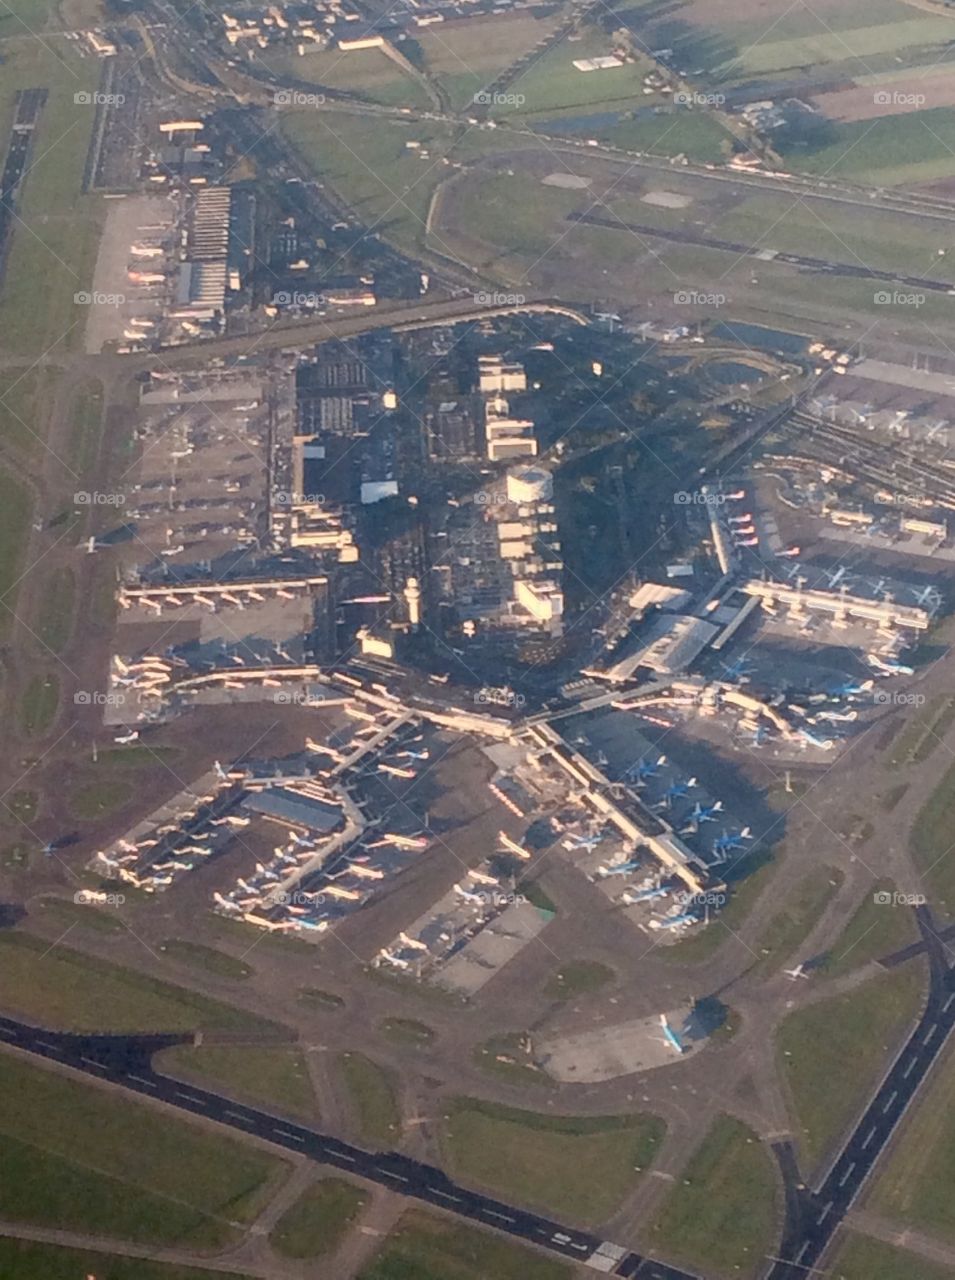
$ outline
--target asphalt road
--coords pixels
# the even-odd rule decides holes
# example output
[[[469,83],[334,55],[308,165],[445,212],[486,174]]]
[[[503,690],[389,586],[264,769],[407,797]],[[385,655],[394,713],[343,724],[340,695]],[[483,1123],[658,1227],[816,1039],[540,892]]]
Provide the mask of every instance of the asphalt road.
[[[193,1041],[190,1036],[172,1035],[135,1036],[79,1035],[53,1032],[0,1016],[0,1042],[257,1137],[328,1166],[388,1187],[391,1191],[428,1203],[485,1227],[491,1227],[581,1263],[587,1261],[603,1243],[600,1238],[457,1185],[440,1170],[396,1152],[370,1152],[323,1133],[154,1072],[151,1057],[162,1048]],[[631,1252],[619,1259],[615,1274],[642,1280],[697,1280],[690,1274]]]
[[[946,966],[943,943],[926,907],[916,910],[929,960],[931,980],[925,1012],[816,1192],[804,1196],[799,1207],[799,1223],[790,1222],[786,1237],[792,1242],[769,1271],[769,1280],[804,1280],[819,1261],[893,1133],[955,1025],[955,971]]]

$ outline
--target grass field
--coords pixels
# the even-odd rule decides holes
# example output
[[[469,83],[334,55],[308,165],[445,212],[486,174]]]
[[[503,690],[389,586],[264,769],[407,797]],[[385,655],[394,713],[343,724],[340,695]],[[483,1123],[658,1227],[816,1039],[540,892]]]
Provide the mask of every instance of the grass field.
[[[611,1215],[651,1161],[666,1129],[662,1121],[651,1115],[566,1117],[523,1111],[470,1099],[457,1099],[451,1107],[442,1143],[454,1175],[465,1181],[583,1223],[598,1223]]]
[[[826,975],[835,977],[861,967],[867,963],[904,946],[918,938],[918,931],[911,908],[879,901],[877,895],[895,892],[895,885],[888,880],[873,882],[839,939],[832,948],[824,968]]]
[[[158,1263],[142,1259],[127,1258],[24,1241],[0,1238],[0,1273],[16,1280],[80,1280],[84,1276],[95,1276],[97,1280],[251,1280],[244,1273],[206,1270]]]
[[[831,867],[818,867],[805,877],[786,898],[786,905],[772,920],[757,948],[760,956],[758,967],[765,972],[773,971],[790,958],[820,918],[845,878],[839,869]]]
[[[75,1031],[150,1032],[191,1031],[201,1027],[240,1030],[271,1030],[275,1024],[191,991],[82,955],[61,944],[51,951],[48,943],[24,933],[0,933],[0,1007],[11,1016],[21,1016],[52,1028]]]
[[[683,154],[696,163],[716,163],[731,153],[731,137],[716,118],[707,112],[683,110],[669,110],[660,113],[630,118],[608,117],[604,114],[575,117],[572,126],[558,118],[543,119],[536,125],[540,131],[559,135],[582,136],[629,150],[673,157]]]
[[[777,1034],[778,1061],[792,1100],[796,1132],[800,1132],[807,1168],[819,1161],[859,1113],[886,1064],[893,1046],[903,1038],[918,1014],[926,980],[921,964],[914,963],[868,982],[851,993],[810,1005],[787,1016]]]
[[[358,1280],[573,1280],[574,1271],[571,1266],[522,1247],[499,1235],[481,1230],[414,1209],[405,1213],[377,1256],[359,1273]]]
[[[540,18],[531,11],[480,17],[461,22],[449,21],[423,31],[416,37],[423,63],[431,77],[443,87],[455,108],[463,108],[472,100],[475,93],[489,84],[503,71],[544,38],[554,27],[553,18]]]
[[[35,454],[43,434],[43,392],[48,384],[48,374],[43,370],[34,369],[29,371],[15,370],[0,376],[0,441],[27,454]]]
[[[73,402],[72,421],[68,459],[70,465],[74,471],[82,476],[94,465],[99,449],[103,404],[101,383],[90,379],[79,391]]]
[[[46,651],[58,654],[63,650],[70,636],[75,598],[76,580],[72,569],[65,566],[50,570],[45,577],[45,587],[34,629],[37,637]]]
[[[283,48],[263,53],[259,60],[276,74],[312,84],[351,93],[385,105],[405,105],[426,110],[430,101],[419,83],[379,49],[352,50],[344,53],[338,49],[309,51],[300,56],[288,49]]]
[[[941,107],[935,109],[869,120],[833,125],[833,141],[816,151],[789,151],[785,157],[786,168],[794,171],[847,178],[857,182],[876,181],[881,185],[914,184],[952,175],[955,170],[955,108]]]
[[[294,1259],[314,1258],[332,1252],[346,1235],[350,1225],[367,1202],[366,1195],[355,1185],[336,1178],[324,1178],[312,1185],[278,1221],[269,1236],[270,1245],[282,1256]]]
[[[120,778],[102,778],[82,784],[74,790],[71,802],[72,812],[78,818],[88,821],[93,821],[107,814],[117,811],[130,801],[136,793],[132,784]]]
[[[99,200],[81,193],[83,174],[95,113],[91,105],[76,105],[75,93],[96,91],[102,67],[98,59],[80,57],[73,46],[62,37],[17,41],[4,49],[4,94],[0,104],[0,136],[6,137],[16,89],[44,86],[49,94],[35,131],[28,170],[21,189],[19,219],[15,227],[0,296],[0,330],[4,350],[35,355],[51,349],[79,346],[83,335],[82,310],[74,305],[73,294],[87,287],[94,265],[99,226]]]
[[[27,532],[32,513],[32,503],[27,489],[4,470],[0,470],[0,603],[0,636],[9,632],[16,602],[16,590],[23,567],[22,563],[27,541]]]
[[[610,37],[597,27],[588,26],[575,38],[561,40],[540,57],[535,58],[507,91],[525,99],[495,110],[496,115],[518,115],[523,118],[568,114],[586,109],[618,107],[622,109],[655,102],[653,95],[643,95],[643,77],[652,66],[649,59],[597,71],[579,71],[572,65],[576,61],[611,54]]]
[[[159,945],[159,950],[174,960],[192,968],[199,968],[220,977],[241,980],[251,977],[254,972],[253,968],[243,961],[224,952],[182,939],[175,938],[166,940]]]
[[[542,1087],[554,1087],[555,1081],[541,1069],[534,1066],[531,1060],[521,1047],[521,1036],[517,1033],[504,1033],[487,1040],[475,1050],[474,1061],[484,1070],[507,1079],[512,1083]]]
[[[157,1069],[178,1078],[184,1078],[206,1087],[215,1087],[253,1105],[279,1110],[314,1123],[319,1117],[319,1110],[303,1053],[296,1048],[255,1045],[228,1045],[204,1044],[177,1046],[163,1051],[156,1061]]]
[[[313,1008],[333,1011],[342,1009],[345,1005],[344,999],[336,994],[317,988],[306,987],[299,990],[296,998],[303,1004]]]
[[[911,833],[911,850],[933,896],[933,905],[945,908],[949,915],[955,914],[955,765],[948,769],[935,791],[918,814]]]
[[[654,957],[678,963],[700,963],[710,959],[723,944],[743,947],[734,936],[775,872],[776,864],[767,861],[731,886],[727,903],[714,917],[707,928],[694,932],[672,945],[656,947]]]
[[[939,701],[933,700],[910,719],[892,745],[889,757],[892,763],[896,766],[923,762],[930,757],[955,720],[955,694]]]
[[[381,1030],[390,1038],[408,1044],[422,1046],[430,1043],[434,1038],[434,1032],[429,1026],[417,1020],[391,1017],[382,1021]]]
[[[951,1280],[951,1271],[948,1267],[933,1264],[921,1256],[850,1231],[846,1235],[832,1262],[831,1273],[833,1280],[918,1280]]]
[[[28,735],[39,736],[45,733],[50,727],[56,715],[59,701],[59,679],[51,672],[34,674],[27,683],[20,698],[20,722],[23,729]]]
[[[663,1205],[662,1211],[647,1231],[647,1239],[669,1259],[702,1269],[707,1274],[732,1275],[751,1272],[762,1263],[776,1236],[777,1177],[772,1156],[750,1129],[726,1115],[716,1119]]]
[[[311,168],[343,196],[363,221],[390,240],[410,249],[423,243],[426,218],[432,190],[447,173],[439,158],[450,145],[450,134],[442,126],[428,122],[404,122],[348,115],[327,111],[294,111],[283,114],[280,128]],[[407,149],[406,141],[420,141],[420,150]]]
[[[203,1247],[222,1247],[237,1237],[232,1223],[247,1223],[256,1217],[289,1168],[282,1160],[121,1096],[0,1054],[0,1131],[3,1135],[4,1178],[0,1182],[0,1217],[157,1243],[188,1243]]]
[[[556,1000],[569,1000],[598,990],[614,981],[617,976],[611,968],[598,962],[578,960],[563,964],[548,982],[545,988],[545,995]]]
[[[100,933],[119,934],[125,932],[125,926],[116,912],[90,905],[52,896],[45,896],[38,901],[31,900],[29,914],[40,922],[65,930],[74,926]]]
[[[400,1134],[400,1116],[393,1082],[389,1073],[370,1059],[356,1052],[340,1054],[338,1061],[339,1072],[347,1090],[362,1139],[384,1148],[394,1146]]]
[[[955,1198],[951,1195],[955,1181],[955,1061],[949,1051],[931,1078],[928,1091],[913,1108],[911,1117],[901,1130],[901,1137],[882,1166],[868,1198],[869,1205],[898,1222],[955,1242]]]

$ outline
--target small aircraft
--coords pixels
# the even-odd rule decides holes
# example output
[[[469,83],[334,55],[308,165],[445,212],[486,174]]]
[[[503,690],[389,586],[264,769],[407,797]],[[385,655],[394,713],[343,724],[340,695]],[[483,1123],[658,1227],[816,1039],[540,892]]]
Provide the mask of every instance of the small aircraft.
[[[784,969],[783,973],[791,980],[807,979],[811,976],[805,970],[805,964],[801,962],[794,969]]]
[[[719,855],[715,860],[722,861],[731,853],[743,848],[745,842],[752,840],[752,836],[750,827],[745,827],[737,832],[725,832],[713,842],[713,853]]]
[[[884,658],[874,653],[868,653],[865,660],[882,675],[913,675],[915,669],[892,658]]]
[[[732,525],[745,525],[750,523],[753,518],[751,513],[745,513],[740,515],[728,517],[728,522]]]
[[[717,800],[713,805],[708,806],[704,806],[699,803],[696,804],[691,814],[691,819],[699,823],[702,823],[716,820],[716,815],[722,812],[723,805],[721,800]]]
[[[138,730],[130,729],[127,733],[114,737],[114,742],[119,745],[126,745],[138,741],[140,735]]]
[[[640,869],[642,862],[640,858],[633,858],[617,864],[606,864],[597,868],[595,876],[601,879],[618,876],[627,876]]]
[[[631,905],[641,902],[654,900],[665,896],[671,891],[665,886],[652,886],[643,889],[627,888],[621,894],[620,901],[626,905]]]
[[[849,680],[841,684],[830,687],[828,691],[832,696],[839,697],[848,697],[857,696],[870,691],[874,685],[874,681],[870,679],[863,682],[853,681]]]
[[[598,832],[588,836],[569,835],[562,843],[564,848],[569,850],[578,849],[585,849],[589,852],[596,848],[602,841],[603,838],[602,833]]]

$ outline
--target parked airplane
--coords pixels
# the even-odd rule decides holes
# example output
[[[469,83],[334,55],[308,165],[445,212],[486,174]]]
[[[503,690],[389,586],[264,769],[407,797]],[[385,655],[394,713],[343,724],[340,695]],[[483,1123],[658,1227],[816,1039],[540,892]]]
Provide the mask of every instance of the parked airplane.
[[[732,525],[747,524],[751,522],[753,517],[751,513],[746,513],[736,516],[732,516],[728,517],[728,522]]]
[[[585,849],[589,852],[596,848],[602,841],[603,837],[601,832],[588,836],[569,835],[562,843],[563,847],[568,850],[581,849]]]
[[[413,769],[390,765],[384,762],[379,762],[376,767],[378,772],[383,772],[393,776],[405,779],[413,779],[416,775]]]
[[[623,891],[619,900],[626,905],[631,905],[641,902],[654,900],[665,896],[670,892],[669,888],[662,886],[656,886],[643,889],[628,888]]]
[[[664,793],[661,801],[653,808],[671,808],[674,800],[686,797],[690,790],[698,786],[698,780],[694,777],[685,782],[678,781],[671,785]]]
[[[739,548],[750,548],[758,545],[758,537],[752,537],[745,539],[734,539],[735,546]]]
[[[851,723],[858,719],[858,710],[852,709],[848,711],[842,712],[830,710],[824,710],[816,713],[815,720],[833,724],[840,723]]]
[[[699,823],[711,821],[715,821],[718,813],[722,812],[723,804],[721,800],[717,800],[713,805],[707,806],[702,805],[698,802],[695,806],[691,814],[691,819]]]
[[[139,731],[133,729],[124,734],[114,737],[114,742],[119,745],[126,745],[138,741],[139,737]]]
[[[863,682],[853,681],[850,680],[838,685],[831,686],[827,692],[836,697],[849,697],[856,696],[869,691],[874,687],[874,680],[870,679]]]
[[[681,1055],[685,1052],[684,1047],[678,1035],[670,1025],[665,1014],[660,1014],[660,1020],[664,1041],[667,1045]]]
[[[805,970],[805,966],[802,962],[792,969],[784,969],[783,972],[790,980],[807,979],[811,976]]]
[[[867,653],[866,662],[881,674],[886,676],[901,675],[913,675],[915,669],[892,658],[884,658],[874,653]]]
[[[933,609],[937,609],[941,604],[942,598],[936,587],[930,585],[926,587],[921,591],[915,590],[915,596],[917,605],[923,608],[927,606]]]
[[[619,864],[604,864],[596,869],[595,876],[600,879],[611,877],[629,875],[640,869],[642,862],[641,858],[633,858]]]
[[[731,680],[745,681],[755,668],[746,664],[745,659],[739,659],[734,663],[729,665],[721,663],[726,677]]]
[[[658,775],[660,767],[666,763],[667,756],[661,754],[655,762],[649,762],[642,758],[628,768],[625,772],[625,777],[638,783],[648,778]]]
[[[717,860],[722,861],[730,853],[741,849],[745,842],[752,840],[751,828],[745,827],[738,832],[725,832],[713,842],[713,852],[719,856]]]

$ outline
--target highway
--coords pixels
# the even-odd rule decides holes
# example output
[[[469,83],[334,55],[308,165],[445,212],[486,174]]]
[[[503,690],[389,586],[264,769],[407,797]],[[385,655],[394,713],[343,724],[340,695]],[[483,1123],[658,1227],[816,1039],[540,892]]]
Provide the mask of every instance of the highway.
[[[927,1004],[921,1019],[886,1074],[866,1110],[815,1192],[803,1195],[797,1224],[789,1223],[786,1234],[789,1245],[768,1271],[768,1280],[803,1280],[816,1267],[940,1052],[955,1025],[955,971],[946,966],[943,944],[927,908],[921,907],[915,910],[929,961],[931,978]]]
[[[315,1130],[155,1072],[152,1066],[153,1053],[173,1045],[193,1042],[190,1036],[176,1035],[110,1036],[54,1032],[0,1016],[0,1044],[4,1044],[266,1141],[317,1162],[370,1181],[465,1218],[478,1225],[496,1229],[582,1264],[591,1260],[604,1243],[599,1237],[459,1186],[438,1169],[396,1152],[371,1152]],[[591,1262],[594,1269],[642,1280],[698,1280],[691,1274],[622,1250],[608,1265]]]

